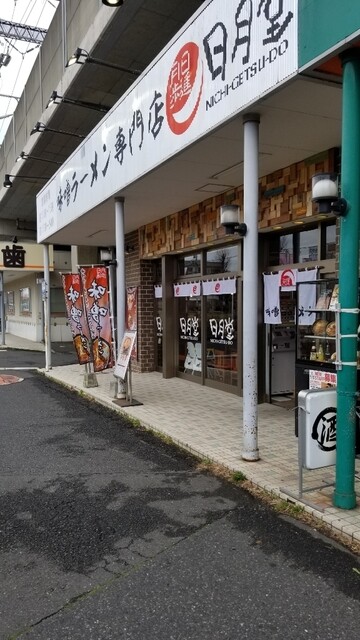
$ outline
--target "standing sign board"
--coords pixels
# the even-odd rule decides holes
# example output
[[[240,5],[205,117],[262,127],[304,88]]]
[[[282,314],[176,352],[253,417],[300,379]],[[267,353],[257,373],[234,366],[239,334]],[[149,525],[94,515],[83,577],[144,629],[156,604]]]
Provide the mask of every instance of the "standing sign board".
[[[310,389],[300,391],[298,395],[299,417],[299,445],[302,451],[302,466],[307,469],[314,469],[334,465],[336,460],[336,420],[337,394],[336,389]]]
[[[114,371],[114,375],[119,378],[125,380],[126,375],[129,364],[130,358],[135,341],[136,337],[136,331],[125,331],[121,344],[117,360]]]

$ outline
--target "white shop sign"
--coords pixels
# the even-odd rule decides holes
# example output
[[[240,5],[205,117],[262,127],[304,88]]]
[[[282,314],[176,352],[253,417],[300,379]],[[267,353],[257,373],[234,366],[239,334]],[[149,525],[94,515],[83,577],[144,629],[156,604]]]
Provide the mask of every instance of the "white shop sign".
[[[298,422],[299,428],[299,445],[301,452],[302,462],[302,466],[307,469],[314,469],[334,465],[336,461],[336,422],[337,394],[336,389],[312,389],[300,391],[298,395],[299,418]]]
[[[271,2],[267,0],[212,0],[196,13],[194,17],[159,55],[63,165],[37,196],[37,230],[39,243],[95,207],[243,110],[257,100],[278,87],[297,72],[297,39],[298,3],[294,0]]]

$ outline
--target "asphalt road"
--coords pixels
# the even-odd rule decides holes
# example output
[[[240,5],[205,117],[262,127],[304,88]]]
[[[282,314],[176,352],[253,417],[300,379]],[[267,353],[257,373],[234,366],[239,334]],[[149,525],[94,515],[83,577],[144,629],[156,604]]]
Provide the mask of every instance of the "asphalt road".
[[[65,389],[33,371],[22,371],[23,382],[0,387],[1,469],[0,506],[0,639],[56,640],[197,640],[288,639],[358,640],[360,631],[360,560],[310,529],[280,516],[238,488],[198,469],[196,460],[126,422],[124,418]]]
[[[19,368],[45,368],[45,352],[41,352],[29,350],[20,350],[8,348],[0,349],[0,372],[5,369],[21,367]],[[77,357],[72,343],[56,343],[52,345],[51,362],[51,366],[60,366],[77,363]]]

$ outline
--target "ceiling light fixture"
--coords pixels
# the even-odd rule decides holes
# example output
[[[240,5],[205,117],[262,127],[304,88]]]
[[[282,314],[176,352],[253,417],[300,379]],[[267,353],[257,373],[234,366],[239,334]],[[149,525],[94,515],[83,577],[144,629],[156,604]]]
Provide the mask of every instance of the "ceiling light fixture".
[[[3,186],[6,188],[11,188],[13,185],[12,179],[11,181],[10,178],[21,178],[27,180],[27,179],[32,180],[44,180],[46,181],[50,179],[46,177],[34,176],[26,176],[17,174],[15,175],[9,174],[5,174],[4,179]]]
[[[19,162],[23,160],[30,159],[36,160],[58,165],[59,167],[62,163],[60,162],[55,160],[43,158],[44,157],[39,157],[28,154],[26,152],[22,151],[16,159],[16,162]]]
[[[108,6],[114,8],[118,7],[123,5],[124,0],[102,0],[102,3],[106,6]]]
[[[63,130],[53,129],[49,127],[43,123],[38,121],[30,132],[30,136],[36,133],[49,132],[63,134],[83,139],[86,137],[83,135],[72,132],[65,131]]]
[[[132,69],[101,60],[97,58],[92,57],[87,51],[81,48],[77,48],[74,53],[67,62],[66,67],[71,66],[75,64],[79,64],[92,63],[111,68],[138,76],[141,74],[141,71]]]
[[[109,111],[110,107],[90,102],[64,97],[58,94],[57,91],[53,91],[47,104],[46,107],[47,108],[56,104],[64,103],[82,107],[95,110],[101,112],[107,113]]]

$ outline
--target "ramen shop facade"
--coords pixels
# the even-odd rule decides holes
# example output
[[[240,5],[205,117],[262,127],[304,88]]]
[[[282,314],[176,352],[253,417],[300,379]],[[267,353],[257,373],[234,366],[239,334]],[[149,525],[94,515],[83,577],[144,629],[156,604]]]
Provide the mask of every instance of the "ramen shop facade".
[[[219,388],[238,394],[242,394],[243,320],[248,308],[242,291],[247,275],[244,265],[244,245],[252,233],[258,234],[258,316],[253,318],[259,346],[259,397],[272,393],[266,380],[269,367],[269,339],[263,320],[262,273],[284,266],[283,248],[289,243],[294,249],[285,266],[302,266],[320,266],[324,273],[335,273],[336,220],[319,218],[311,201],[311,177],[315,172],[335,170],[337,149],[323,141],[321,125],[314,145],[300,137],[291,153],[285,154],[291,139],[285,141],[281,109],[297,95],[299,113],[306,89],[317,104],[331,103],[316,87],[309,89],[298,80],[298,3],[294,0],[282,1],[274,14],[272,3],[208,0],[74,152],[37,196],[38,242],[79,245],[91,244],[99,257],[101,247],[111,247],[116,257],[117,326],[127,328],[128,306],[135,301],[137,341],[132,370],[142,372],[158,370],[166,377],[184,377],[198,384]],[[244,208],[245,170],[248,160],[243,141],[243,116],[260,113],[260,138],[264,140],[259,153],[258,213],[249,221],[246,236],[227,234],[219,219],[222,205],[238,206],[240,222],[246,220]],[[294,316],[290,311],[288,322],[294,326]]]
[[[184,377],[196,383],[242,395],[242,319],[246,309],[243,297],[244,268],[243,263],[243,251],[245,239],[236,234],[227,235],[220,222],[220,207],[227,202],[238,205],[243,219],[243,185],[222,194],[213,196],[189,208],[148,224],[129,237],[136,247],[136,256],[127,256],[128,272],[127,283],[134,286],[140,282],[138,272],[132,278],[131,261],[147,266],[149,285],[141,287],[139,293],[139,322],[147,325],[149,329],[139,332],[139,357],[143,354],[143,361],[133,362],[138,370],[158,370],[166,376]],[[295,337],[295,316],[296,292],[280,294],[282,324],[271,327],[264,323],[263,274],[282,271],[288,268],[303,270],[317,267],[321,278],[336,277],[338,224],[335,217],[321,217],[313,207],[309,185],[313,174],[320,171],[334,171],[339,160],[336,147],[262,177],[259,181],[259,209],[258,220],[259,242],[258,284],[259,290],[258,317],[253,319],[257,327],[259,350],[259,396],[264,400],[276,399],[276,372],[272,371],[273,329],[284,331]],[[284,372],[284,360],[275,362],[287,379],[287,392],[294,391],[295,339],[286,360],[288,369]]]

